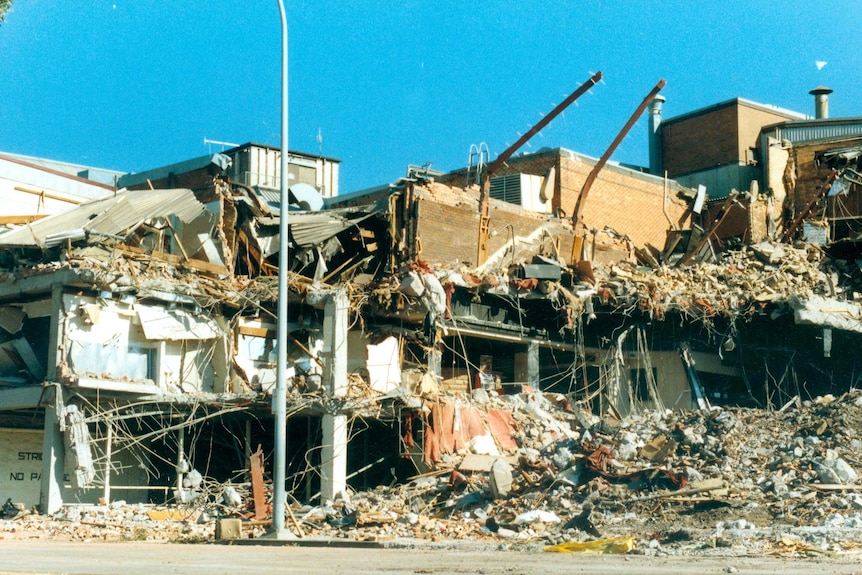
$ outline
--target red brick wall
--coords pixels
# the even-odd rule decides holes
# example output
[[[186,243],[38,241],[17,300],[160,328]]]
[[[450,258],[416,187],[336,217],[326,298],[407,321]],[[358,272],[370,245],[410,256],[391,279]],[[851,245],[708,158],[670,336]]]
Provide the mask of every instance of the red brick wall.
[[[738,143],[739,149],[738,162],[745,162],[746,158],[745,154],[747,149],[752,148],[760,148],[760,134],[763,127],[792,119],[785,115],[771,112],[762,109],[744,105],[739,105],[738,110],[739,117],[738,124]]]
[[[475,267],[479,227],[478,189],[463,190],[436,183],[421,187],[417,186],[414,191],[415,200],[418,204],[418,216],[417,233],[421,246],[420,258],[434,265],[452,266],[464,263]],[[492,199],[490,203],[490,231],[495,233],[489,242],[489,255],[504,247],[512,240],[507,225],[511,225],[516,236],[528,236],[547,220],[547,216],[522,210],[516,206]],[[571,250],[572,236],[571,232],[559,234],[561,252],[566,259]]]
[[[761,129],[765,126],[788,120],[789,116],[734,100],[678,120],[670,119],[661,125],[663,156],[663,166],[671,178],[724,165],[746,163],[746,155],[749,148],[759,148],[759,137]]]
[[[643,247],[647,242],[659,248],[664,246],[666,232],[671,226],[665,215],[663,205],[665,196],[662,179],[630,175],[611,169],[604,169],[599,173],[590,190],[581,210],[582,220],[587,228],[598,229],[608,226],[620,234],[629,236],[636,247]],[[580,190],[594,165],[563,156],[561,164],[560,185],[560,206],[571,218]],[[678,199],[674,188],[670,185],[667,194],[667,211],[678,228],[686,228],[689,224],[688,202]]]
[[[608,226],[620,234],[629,236],[636,247],[643,247],[647,242],[661,249],[665,242],[665,231],[671,227],[663,211],[664,193],[663,180],[609,166],[601,171],[592,186],[582,211],[582,219],[588,228],[601,230]],[[552,203],[555,209],[561,209],[562,220],[570,221],[578,195],[594,165],[564,150],[557,149],[549,151],[512,158],[494,174],[523,173],[545,176],[551,167],[557,167],[555,196]],[[471,212],[441,214],[439,207],[429,207],[427,201],[422,204],[421,233],[424,252],[429,250],[427,236],[433,233],[430,222],[423,217],[431,210],[436,228],[450,230],[455,236],[460,229],[469,229],[462,237],[440,239],[440,246],[445,246],[444,252],[433,252],[436,258],[458,253],[458,259],[474,262],[478,232],[478,187],[474,186],[469,196]],[[489,254],[506,244],[505,223],[513,223],[518,235],[525,235],[537,227],[544,218],[492,200],[491,229],[498,231],[498,236],[491,239]],[[688,228],[690,219],[687,201],[678,199],[675,184],[670,184],[667,194],[667,210],[678,228]],[[567,260],[571,254],[571,237],[567,235],[561,242],[560,254]],[[627,256],[627,250],[615,244],[606,260]],[[465,175],[459,174],[448,178],[456,186],[463,185]],[[449,217],[455,224],[443,227],[435,220],[439,217]],[[505,215],[495,213],[503,206],[507,210]],[[437,178],[438,185],[445,178]]]
[[[728,213],[721,224],[715,231],[715,237],[722,240],[735,237],[740,237],[746,242],[751,241],[751,219],[752,215],[749,208],[749,201],[740,199],[739,203],[735,203],[730,206]],[[704,227],[707,228],[713,224],[717,218],[721,217],[724,201],[719,201],[709,205],[706,211],[704,221]]]
[[[511,158],[494,172],[493,176],[500,176],[515,173],[522,173],[542,176],[546,176],[550,168],[557,165],[560,154],[560,149],[554,149],[549,151],[518,156]],[[436,182],[458,187],[464,187],[466,180],[466,173],[462,170],[436,177]]]
[[[671,178],[731,163],[737,163],[739,156],[737,136],[737,112],[735,106],[728,105],[678,121],[667,121],[661,125],[663,160],[663,167]]]

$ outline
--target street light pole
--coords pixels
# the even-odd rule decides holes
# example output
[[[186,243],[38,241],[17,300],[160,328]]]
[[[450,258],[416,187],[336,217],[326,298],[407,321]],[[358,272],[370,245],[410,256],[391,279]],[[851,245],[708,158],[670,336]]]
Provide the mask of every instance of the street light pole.
[[[288,331],[287,327],[288,299],[288,203],[288,175],[289,171],[288,132],[288,35],[286,11],[283,0],[278,0],[281,23],[282,44],[281,91],[281,154],[279,248],[278,295],[277,316],[277,380],[273,399],[275,419],[274,442],[273,499],[273,529],[277,538],[281,538],[285,533],[285,511],[286,495],[285,491],[286,467],[286,425],[287,349]]]

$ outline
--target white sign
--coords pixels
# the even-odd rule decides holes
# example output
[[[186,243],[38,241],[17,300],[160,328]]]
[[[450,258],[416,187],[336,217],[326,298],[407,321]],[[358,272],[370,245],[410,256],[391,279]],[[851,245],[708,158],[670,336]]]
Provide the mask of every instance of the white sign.
[[[43,430],[24,430],[0,428],[0,506],[9,499],[14,503],[23,503],[29,508],[39,504],[40,496],[40,485],[42,468]]]

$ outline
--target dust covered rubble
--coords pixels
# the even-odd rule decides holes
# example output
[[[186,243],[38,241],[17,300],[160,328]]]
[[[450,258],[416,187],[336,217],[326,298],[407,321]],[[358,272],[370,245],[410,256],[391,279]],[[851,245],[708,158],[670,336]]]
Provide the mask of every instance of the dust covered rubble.
[[[840,397],[824,396],[808,402],[790,403],[780,410],[730,408],[683,412],[647,411],[619,420],[586,413],[560,395],[534,392],[488,398],[485,408],[511,409],[516,449],[486,456],[464,451],[452,455],[432,470],[405,483],[350,493],[314,506],[294,506],[291,510],[306,538],[334,538],[416,545],[465,543],[511,549],[539,549],[564,542],[633,537],[635,554],[739,555],[764,552],[789,555],[852,553],[862,549],[862,490],[858,476],[862,463],[862,392],[854,390]],[[163,508],[115,503],[105,506],[69,506],[49,517],[6,505],[6,519],[0,519],[0,537],[7,539],[46,538],[75,541],[113,541],[124,540],[193,541],[212,540],[216,517],[230,515],[230,509],[215,510],[208,507]],[[243,531],[248,538],[263,535],[265,526],[248,524]]]
[[[214,524],[209,515],[195,508],[161,507],[138,504],[130,505],[120,500],[107,505],[68,505],[49,517],[18,507],[12,508],[7,504],[4,518],[0,518],[0,539],[8,540],[43,539],[78,542],[155,541],[162,542],[195,542],[212,540],[214,532]]]
[[[686,267],[645,267],[624,263],[594,268],[595,284],[592,290],[587,282],[577,288],[584,293],[595,293],[603,303],[623,309],[635,306],[641,311],[661,318],[666,312],[677,311],[690,315],[707,318],[717,314],[733,316],[743,314],[767,303],[785,303],[817,296],[839,299],[853,299],[862,288],[862,275],[856,264],[828,257],[818,247],[805,244],[794,246],[763,242],[741,249],[722,252],[719,262]]]
[[[823,397],[778,411],[738,408],[691,412],[649,411],[618,421],[582,413],[557,396],[532,395],[519,404],[508,397],[491,400],[508,403],[516,416],[518,449],[494,459],[506,463],[471,472],[461,466],[468,458],[403,484],[350,494],[318,506],[294,509],[308,535],[379,541],[406,539],[440,542],[465,540],[492,542],[508,547],[532,547],[616,537],[633,537],[636,543],[633,553],[666,554],[823,553],[849,552],[862,548],[862,493],[857,474],[862,462],[862,393],[855,390],[839,398]],[[559,433],[561,421],[573,430],[562,438]]]

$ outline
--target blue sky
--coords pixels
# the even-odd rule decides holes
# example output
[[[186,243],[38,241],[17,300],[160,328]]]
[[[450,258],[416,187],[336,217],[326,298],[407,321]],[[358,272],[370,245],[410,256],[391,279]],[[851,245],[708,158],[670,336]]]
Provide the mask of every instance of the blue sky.
[[[862,116],[862,57],[857,44],[862,2],[843,0],[828,2],[785,0],[624,1],[458,2],[448,0],[383,2],[352,0],[329,3],[286,0],[289,25],[290,148],[341,159],[341,193],[389,183],[404,175],[406,165],[431,163],[433,169],[450,170],[465,165],[471,144],[487,143],[493,159],[598,69],[606,78],[525,146],[524,151],[560,146],[597,157],[603,153],[641,100],[661,78],[667,80],[665,118],[737,97],[813,114],[812,87],[831,87],[830,116]],[[127,0],[71,2],[16,0],[0,31],[0,150],[125,171],[140,171],[221,150],[203,139],[280,145],[280,25],[276,0]],[[646,117],[642,117],[611,159],[641,165],[647,163]]]

